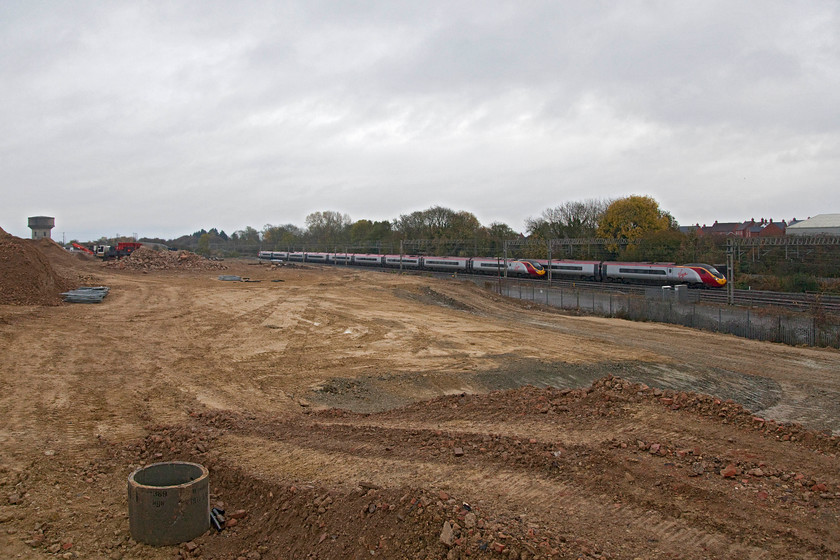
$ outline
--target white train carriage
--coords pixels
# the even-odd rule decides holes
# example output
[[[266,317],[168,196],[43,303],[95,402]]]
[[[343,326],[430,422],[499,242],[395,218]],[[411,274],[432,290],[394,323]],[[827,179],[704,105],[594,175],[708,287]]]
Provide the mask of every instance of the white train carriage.
[[[469,268],[469,258],[451,257],[422,257],[421,264],[422,268],[429,270],[434,270],[458,272],[466,272]]]
[[[476,273],[491,274],[497,275],[505,270],[505,259],[487,258],[471,258],[471,265],[472,271]]]
[[[304,262],[305,260],[305,255],[307,255],[303,252],[290,252],[288,255],[288,260],[292,262]]]
[[[305,261],[309,263],[327,264],[329,253],[313,252],[308,252],[305,256]]]
[[[537,260],[537,262],[542,265],[547,275],[550,270],[552,278],[584,278],[596,280],[601,280],[600,261],[543,260]]]
[[[517,276],[538,277],[542,275],[543,267],[535,260],[507,260],[495,258],[471,258],[471,269],[473,273],[478,273],[499,275],[507,269],[507,274],[511,276]]]
[[[288,252],[274,251],[259,251],[258,256],[259,260],[280,261],[284,261],[288,259]]]
[[[421,268],[421,257],[417,256],[397,255],[385,255],[383,263],[387,267],[400,268],[398,267],[413,269]]]
[[[372,254],[354,254],[352,263],[356,265],[369,266],[382,266],[383,262],[384,255]]]
[[[698,273],[690,267],[678,265],[671,263],[638,263],[604,262],[601,267],[604,279],[614,281],[630,280],[640,282],[658,284],[683,284],[702,285],[703,281]]]
[[[328,262],[331,264],[347,265],[352,264],[353,254],[347,253],[330,253],[328,256]]]

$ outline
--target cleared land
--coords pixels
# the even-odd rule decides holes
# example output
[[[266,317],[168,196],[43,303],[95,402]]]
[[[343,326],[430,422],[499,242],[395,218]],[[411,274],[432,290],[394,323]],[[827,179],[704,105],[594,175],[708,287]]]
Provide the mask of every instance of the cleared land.
[[[821,558],[840,557],[840,463],[836,433],[840,433],[840,354],[835,351],[781,346],[667,326],[569,315],[500,298],[465,282],[325,267],[273,267],[226,262],[228,270],[142,271],[62,260],[61,267],[112,291],[100,305],[0,306],[0,551],[8,558],[170,559],[179,555],[218,559],[289,558]],[[133,543],[127,530],[126,478],[137,466],[164,460],[191,460],[210,467],[212,502],[244,514],[220,534],[209,532],[189,546],[158,548]],[[221,273],[245,276],[261,282],[219,282]]]

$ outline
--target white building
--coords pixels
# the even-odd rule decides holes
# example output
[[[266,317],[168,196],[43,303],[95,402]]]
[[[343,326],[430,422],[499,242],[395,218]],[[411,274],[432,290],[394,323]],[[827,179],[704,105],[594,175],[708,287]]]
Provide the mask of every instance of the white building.
[[[833,235],[840,236],[840,214],[820,214],[806,220],[797,222],[787,227],[786,233],[789,235],[798,235],[802,236],[811,235]]]

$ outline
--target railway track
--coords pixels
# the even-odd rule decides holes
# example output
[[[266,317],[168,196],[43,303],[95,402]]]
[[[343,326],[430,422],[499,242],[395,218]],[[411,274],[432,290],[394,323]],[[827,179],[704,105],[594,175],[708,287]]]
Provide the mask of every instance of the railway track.
[[[816,310],[833,313],[840,313],[840,297],[815,293],[797,293],[749,290],[734,290],[734,304],[739,306],[758,307],[778,307],[798,311],[808,312]],[[647,291],[657,286],[636,285],[607,282],[553,280],[551,284],[552,288],[575,289],[644,296]],[[728,303],[727,290],[710,290],[692,289],[689,293],[701,303],[724,305]],[[526,278],[508,278],[507,280],[526,284],[547,286],[546,281]],[[499,277],[480,275],[457,275],[475,280],[497,281]],[[438,274],[442,277],[451,277],[453,274]]]
[[[811,311],[821,309],[827,312],[840,312],[840,297],[813,293],[796,293],[750,290],[734,290],[734,300],[736,305],[745,305],[758,307],[765,306],[773,306],[802,311]],[[700,296],[700,301],[705,302],[723,304],[727,303],[727,294],[723,292],[704,292]]]
[[[836,296],[814,293],[797,293],[751,290],[734,290],[734,304],[738,306],[757,307],[775,307],[804,312],[812,312],[816,310],[831,313],[840,313],[840,296]],[[644,296],[648,290],[657,286],[638,285],[610,282],[555,280],[551,282],[551,288],[578,289],[619,294]],[[429,275],[442,278],[460,277],[473,281],[498,282],[500,277],[492,275],[421,271],[408,269],[401,272],[405,273]],[[715,290],[692,289],[689,293],[701,303],[724,305],[728,303],[728,296],[725,289]],[[546,280],[508,277],[505,281],[531,285],[548,287]],[[345,267],[369,270],[374,267],[349,265],[340,265]],[[379,269],[393,272],[397,269]]]

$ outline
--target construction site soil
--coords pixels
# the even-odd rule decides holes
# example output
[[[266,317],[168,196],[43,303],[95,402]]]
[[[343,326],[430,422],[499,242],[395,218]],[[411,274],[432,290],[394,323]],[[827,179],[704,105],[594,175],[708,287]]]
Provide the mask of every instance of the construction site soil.
[[[2,558],[62,558],[121,559],[454,558],[755,559],[840,557],[840,353],[831,350],[789,347],[657,324],[571,315],[506,299],[459,280],[332,267],[259,265],[252,261],[225,261],[226,273],[251,280],[226,283],[213,268],[134,268],[72,257],[56,246],[5,237],[0,242],[27,248],[26,263],[0,252],[3,293],[34,293],[42,287],[25,267],[48,265],[40,274],[58,278],[46,296],[5,298],[0,306],[0,547]],[[132,541],[128,528],[127,477],[140,466],[173,459],[197,462],[209,468],[211,504],[227,511],[227,527],[174,547],[154,547]],[[65,284],[110,286],[111,292],[102,304],[65,304],[54,299]]]

